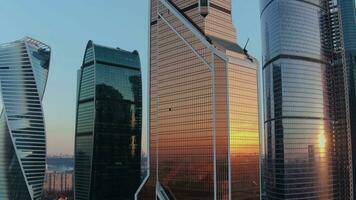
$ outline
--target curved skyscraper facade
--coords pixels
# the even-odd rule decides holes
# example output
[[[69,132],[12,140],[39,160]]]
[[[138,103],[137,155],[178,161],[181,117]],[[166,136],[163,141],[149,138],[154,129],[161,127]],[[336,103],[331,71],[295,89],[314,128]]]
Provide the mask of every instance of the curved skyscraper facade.
[[[236,31],[232,22],[232,8],[230,0],[150,0],[150,39],[149,99],[148,142],[149,168],[148,175],[135,195],[137,200],[198,200],[259,199],[260,195],[259,152],[259,132],[257,86],[257,61],[237,44]]]
[[[354,0],[290,0],[261,0],[261,12],[263,46],[263,62],[265,126],[265,165],[264,178],[265,194],[269,199],[284,198],[298,198],[309,199],[315,197],[323,199],[353,199],[355,188],[353,181],[355,177],[355,140],[356,105],[355,90],[356,36],[356,9]],[[306,162],[309,166],[317,166],[316,174],[313,168],[299,165]],[[299,179],[292,180],[295,174]],[[319,134],[317,126],[320,126]]]
[[[330,109],[332,104],[330,97],[331,90],[328,83],[329,79],[328,73],[330,61],[328,57],[328,31],[324,29],[326,27],[327,5],[328,1],[312,0],[261,0],[261,15],[263,46],[262,44],[263,56],[262,65],[263,69],[264,97],[265,169],[264,176],[265,192],[268,199],[333,199],[333,140],[332,117]]]
[[[139,186],[141,179],[140,173],[141,153],[142,96],[141,68],[139,55],[137,51],[130,52],[117,48],[112,48],[99,45],[89,41],[86,48],[83,63],[78,75],[77,115],[75,141],[75,186],[74,191],[76,200],[130,200],[134,198],[135,192]]]
[[[28,37],[17,41],[0,45],[0,82],[2,101],[2,110],[0,120],[0,199],[9,200],[41,200],[43,183],[45,175],[46,143],[45,129],[43,111],[41,103],[46,85],[49,67],[51,50],[50,47],[37,40]]]

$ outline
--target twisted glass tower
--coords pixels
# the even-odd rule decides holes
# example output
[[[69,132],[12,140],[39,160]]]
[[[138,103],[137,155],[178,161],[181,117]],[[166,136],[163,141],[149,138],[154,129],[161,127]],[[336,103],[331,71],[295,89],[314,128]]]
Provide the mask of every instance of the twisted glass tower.
[[[75,142],[75,199],[78,200],[130,200],[134,198],[134,194],[140,183],[141,143],[142,99],[141,69],[139,56],[137,51],[130,52],[119,49],[102,46],[89,41],[85,53],[83,63],[78,76],[77,116]]]
[[[2,99],[2,108],[0,120],[0,199],[9,200],[37,200],[41,199],[42,189],[45,173],[46,143],[45,129],[42,105],[41,103],[46,85],[50,60],[50,47],[37,40],[28,37],[17,41],[0,45],[0,83]]]
[[[257,61],[238,45],[236,39],[236,31],[232,22],[231,0],[150,0],[150,55],[149,120],[148,149],[149,159],[149,170],[148,175],[136,194],[136,199],[143,200],[198,200],[259,199],[260,194],[259,155],[259,133],[257,89]]]

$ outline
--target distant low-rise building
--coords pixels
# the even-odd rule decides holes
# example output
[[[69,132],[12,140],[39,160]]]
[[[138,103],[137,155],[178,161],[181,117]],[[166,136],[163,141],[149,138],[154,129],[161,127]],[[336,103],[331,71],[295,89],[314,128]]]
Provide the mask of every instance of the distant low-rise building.
[[[68,197],[67,197],[63,195],[62,195],[60,196],[59,196],[57,200],[68,200]]]
[[[48,171],[46,174],[45,182],[44,186],[44,190],[48,192],[61,192],[72,191],[73,189],[73,171],[66,171],[60,172],[52,171]]]

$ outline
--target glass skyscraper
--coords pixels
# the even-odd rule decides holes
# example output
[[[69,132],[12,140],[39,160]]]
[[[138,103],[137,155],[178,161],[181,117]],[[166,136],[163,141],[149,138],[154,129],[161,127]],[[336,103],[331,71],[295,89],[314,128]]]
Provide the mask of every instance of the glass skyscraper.
[[[148,175],[136,194],[136,199],[143,200],[168,199],[185,200],[220,199],[259,199],[260,195],[258,99],[257,94],[257,61],[247,54],[246,50],[237,45],[236,34],[232,21],[230,0],[150,0],[150,49],[149,126],[148,142],[149,168]]]
[[[134,194],[140,183],[141,137],[142,103],[142,95],[141,72],[139,55],[137,51],[130,52],[117,48],[110,48],[95,44],[89,40],[85,53],[82,67],[79,72],[77,103],[77,116],[75,142],[75,199],[78,200],[130,200],[134,198]]]
[[[352,147],[356,143],[351,131],[355,125],[353,117],[356,104],[353,77],[353,72],[355,57],[356,35],[355,0],[261,0],[261,17],[263,45],[263,58],[262,63],[264,87],[264,134],[265,140],[264,147],[264,193],[267,199],[353,199],[352,161],[356,163],[353,158]]]
[[[306,1],[302,0],[261,0],[261,16],[263,44],[263,58],[262,62],[264,86],[264,113],[266,168],[264,180],[266,184],[265,188],[268,199],[333,199],[332,136],[330,119],[327,77],[328,61],[323,39],[322,26],[322,16],[323,10],[321,1],[317,0]]]
[[[49,46],[32,38],[27,37],[13,42],[0,45],[0,81],[2,106],[2,110],[0,118],[0,199],[5,200],[40,200],[41,198],[46,166],[46,140],[42,101],[46,85],[49,67],[51,50]]]
[[[340,18],[339,25],[341,29],[343,50],[342,55],[346,80],[346,87],[347,85],[346,94],[346,99],[348,115],[348,130],[351,136],[347,140],[351,140],[352,152],[352,167],[348,167],[353,170],[353,184],[353,191],[355,194],[356,188],[356,125],[356,13],[355,0],[337,0],[339,13],[338,14]],[[345,163],[340,163],[341,165],[345,165]]]

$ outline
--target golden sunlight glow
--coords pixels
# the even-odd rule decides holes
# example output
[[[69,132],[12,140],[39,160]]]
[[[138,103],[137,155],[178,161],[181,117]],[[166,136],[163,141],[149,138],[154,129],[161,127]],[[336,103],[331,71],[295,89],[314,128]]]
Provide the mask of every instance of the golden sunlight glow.
[[[324,127],[320,127],[320,132],[318,140],[319,140],[319,150],[322,157],[325,156],[326,146],[327,140],[326,142],[325,132],[323,128]]]
[[[319,161],[318,169],[320,185],[322,187],[327,187],[327,182],[326,177],[328,177],[328,159],[326,155],[326,151],[327,139],[325,136],[325,131],[323,126],[320,127],[320,132],[318,137],[319,149],[320,154],[319,157],[320,160]]]
[[[326,145],[326,139],[324,134],[322,132],[319,136],[319,144],[321,149],[325,149]]]
[[[236,131],[232,130],[230,134],[231,134],[230,145],[231,145],[230,149],[231,153],[236,154],[240,153],[249,154],[257,154],[259,150],[259,138],[258,131],[249,131],[251,132],[245,131]]]

